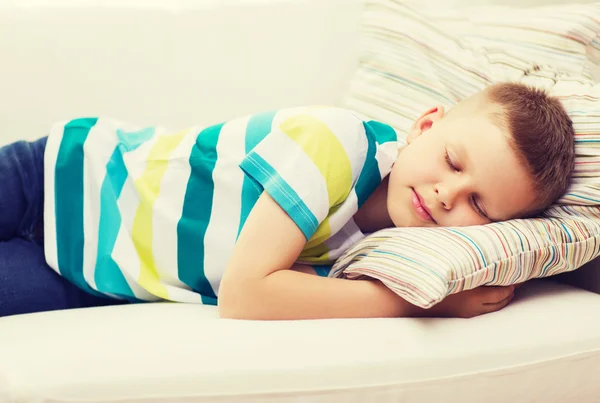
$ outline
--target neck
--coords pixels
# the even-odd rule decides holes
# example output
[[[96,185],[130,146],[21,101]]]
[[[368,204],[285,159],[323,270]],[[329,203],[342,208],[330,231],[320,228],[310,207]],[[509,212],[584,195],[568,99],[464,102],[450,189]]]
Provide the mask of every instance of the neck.
[[[354,220],[362,232],[367,233],[371,233],[386,228],[395,227],[389,215],[387,206],[388,186],[388,181],[389,175],[380,182],[380,184],[363,205],[362,205],[354,216]]]

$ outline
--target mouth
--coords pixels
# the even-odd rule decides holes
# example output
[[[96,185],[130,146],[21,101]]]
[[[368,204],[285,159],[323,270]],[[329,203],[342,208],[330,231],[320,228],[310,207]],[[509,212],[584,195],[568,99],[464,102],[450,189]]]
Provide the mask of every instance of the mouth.
[[[436,222],[431,215],[430,211],[429,211],[420,195],[413,189],[411,188],[412,192],[411,203],[418,217],[427,222],[437,223]]]

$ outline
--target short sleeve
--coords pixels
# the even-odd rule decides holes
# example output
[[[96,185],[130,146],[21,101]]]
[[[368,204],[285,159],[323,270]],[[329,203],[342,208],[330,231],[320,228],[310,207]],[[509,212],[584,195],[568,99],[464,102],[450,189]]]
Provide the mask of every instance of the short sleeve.
[[[349,111],[336,108],[316,108],[315,110],[305,111],[294,114],[273,125],[270,133],[248,153],[240,165],[245,174],[262,185],[263,189],[280,205],[298,226],[309,241],[319,225],[328,215],[331,209],[343,203],[351,192],[362,169],[366,157],[368,142],[362,120]]]

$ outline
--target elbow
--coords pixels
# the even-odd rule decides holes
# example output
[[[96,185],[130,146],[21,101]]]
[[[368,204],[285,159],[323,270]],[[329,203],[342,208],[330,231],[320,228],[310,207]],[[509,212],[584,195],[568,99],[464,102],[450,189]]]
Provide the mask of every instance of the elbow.
[[[233,301],[220,302],[219,300],[218,305],[219,318],[223,319],[246,320],[262,320],[264,319],[258,312],[254,311],[247,306],[242,302],[237,301]]]
[[[235,319],[242,320],[246,319],[238,310],[234,309],[229,306],[219,303],[218,306],[219,317],[222,319]]]
[[[256,315],[252,310],[251,296],[248,290],[242,290],[242,287],[238,286],[228,286],[224,284],[219,288],[218,306],[218,310],[220,318],[227,319],[250,320],[257,319]]]
[[[244,309],[241,309],[239,303],[228,298],[226,299],[219,297],[218,302],[218,307],[219,317],[223,319],[236,319],[241,320],[250,319]]]
[[[218,299],[218,309],[219,317],[225,319],[245,319],[242,311],[240,308],[240,303],[236,300],[237,298],[226,293],[220,291]]]

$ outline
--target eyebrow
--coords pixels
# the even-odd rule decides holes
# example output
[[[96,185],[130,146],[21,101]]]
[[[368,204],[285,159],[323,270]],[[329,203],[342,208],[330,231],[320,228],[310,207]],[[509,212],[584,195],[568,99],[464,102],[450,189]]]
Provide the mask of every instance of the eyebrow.
[[[457,143],[452,146],[453,152],[459,160],[459,162],[463,168],[471,165],[472,160],[470,158],[466,149],[463,145]],[[477,204],[477,208],[483,213],[483,216],[492,222],[498,222],[502,220],[498,219],[492,218],[481,204]]]

